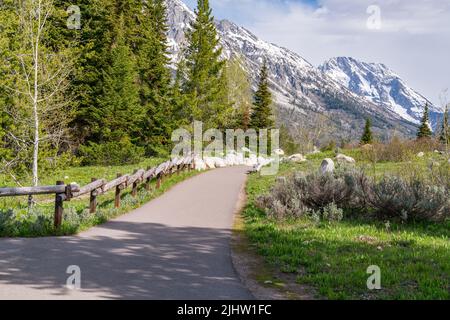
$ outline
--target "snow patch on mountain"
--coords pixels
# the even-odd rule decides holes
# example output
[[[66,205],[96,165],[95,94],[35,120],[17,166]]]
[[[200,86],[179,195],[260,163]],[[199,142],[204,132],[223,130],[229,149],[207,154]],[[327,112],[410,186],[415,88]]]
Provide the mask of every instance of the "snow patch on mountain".
[[[370,63],[362,62],[350,57],[337,57],[329,60],[318,67],[322,72],[354,93],[377,105],[391,110],[407,121],[417,124],[419,124],[423,114],[424,106],[428,104],[432,115],[442,113],[441,109],[433,105],[430,101],[410,87],[394,72],[385,65],[380,63]]]
[[[237,55],[241,58],[254,87],[258,81],[259,71],[263,60],[267,61],[270,77],[270,83],[277,109],[277,114],[285,125],[294,127],[300,122],[312,127],[317,116],[325,117],[334,131],[334,137],[345,138],[358,138],[364,126],[365,119],[370,117],[373,121],[375,131],[381,135],[388,135],[390,130],[397,130],[408,136],[414,135],[417,129],[416,120],[423,107],[421,103],[426,99],[404,85],[401,80],[383,65],[368,65],[365,70],[358,64],[349,64],[349,72],[331,61],[320,68],[314,66],[298,54],[287,49],[260,39],[247,29],[227,20],[215,21],[223,50],[223,57],[227,59]],[[185,33],[189,28],[196,15],[180,0],[166,0],[168,9],[169,41],[173,69],[175,67],[181,51],[186,44]],[[384,79],[389,74],[393,83],[381,83],[379,88],[370,75],[375,75]],[[394,85],[395,79],[398,86]],[[412,104],[407,105],[406,101]]]

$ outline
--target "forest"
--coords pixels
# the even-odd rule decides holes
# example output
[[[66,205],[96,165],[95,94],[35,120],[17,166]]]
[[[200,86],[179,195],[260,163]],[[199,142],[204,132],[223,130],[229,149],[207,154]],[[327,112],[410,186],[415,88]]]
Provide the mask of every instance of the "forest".
[[[222,58],[222,53],[209,1],[199,0],[196,12],[197,16],[191,27],[180,60],[172,61],[167,39],[167,14],[164,0],[141,1],[137,0],[80,0],[75,7],[68,1],[51,0],[25,1],[6,0],[2,2],[0,13],[0,59],[5,62],[0,65],[0,173],[9,177],[18,183],[39,184],[39,175],[57,168],[75,165],[123,165],[137,163],[147,157],[167,157],[172,147],[171,134],[176,128],[188,127],[195,120],[203,122],[205,128],[231,129],[238,128],[246,129],[273,126],[267,69],[263,66],[258,89],[254,94],[240,58],[235,57],[228,61]]]

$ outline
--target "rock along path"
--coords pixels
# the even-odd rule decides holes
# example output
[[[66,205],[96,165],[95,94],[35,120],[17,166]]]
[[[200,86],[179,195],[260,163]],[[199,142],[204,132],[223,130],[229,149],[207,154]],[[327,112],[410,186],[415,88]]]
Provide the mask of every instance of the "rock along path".
[[[157,199],[128,214],[75,236],[31,239],[0,239],[0,299],[225,299],[253,299],[252,295],[241,283],[232,265],[230,243],[233,218],[241,189],[245,181],[247,167],[230,167],[207,172],[189,179],[177,185]],[[70,275],[65,272],[70,265],[80,266],[81,274],[81,290],[71,290],[66,287],[66,280]]]

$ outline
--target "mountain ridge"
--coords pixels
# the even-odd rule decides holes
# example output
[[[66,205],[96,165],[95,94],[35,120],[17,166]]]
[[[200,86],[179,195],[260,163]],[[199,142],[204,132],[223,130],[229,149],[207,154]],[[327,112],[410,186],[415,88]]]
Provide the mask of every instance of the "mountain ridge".
[[[430,110],[430,115],[433,129],[437,124],[437,116],[444,111],[437,107],[429,100],[415,90],[408,86],[406,82],[396,73],[383,63],[370,63],[361,61],[351,57],[336,57],[328,60],[317,68],[354,93],[376,104],[389,109],[393,111],[406,120],[419,125],[423,114],[423,108],[428,103]]]
[[[306,129],[314,127],[317,117],[325,118],[332,137],[344,139],[357,139],[361,134],[366,117],[372,119],[374,130],[382,139],[386,139],[395,134],[407,136],[414,136],[417,130],[417,124],[407,120],[391,109],[378,105],[364,96],[358,95],[339,81],[330,76],[298,54],[286,48],[264,41],[245,28],[226,20],[216,20],[216,24],[223,48],[223,58],[230,58],[234,56],[240,56],[253,84],[256,84],[260,67],[265,59],[268,63],[271,87],[276,103],[276,112],[281,123],[288,128],[300,128]],[[168,9],[169,38],[170,50],[175,63],[186,41],[185,32],[196,15],[180,0],[166,0]]]

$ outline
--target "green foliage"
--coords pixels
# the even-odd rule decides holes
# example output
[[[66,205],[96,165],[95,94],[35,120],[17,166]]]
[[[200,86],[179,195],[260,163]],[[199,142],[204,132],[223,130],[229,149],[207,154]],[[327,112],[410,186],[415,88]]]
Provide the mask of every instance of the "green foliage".
[[[183,91],[189,98],[189,122],[194,120],[203,121],[205,129],[212,128],[225,128],[232,110],[232,106],[228,103],[227,88],[227,79],[225,63],[220,57],[222,52],[211,9],[208,0],[198,0],[196,12],[196,20],[192,23],[191,28],[187,35],[188,45],[184,56],[186,69],[183,81]]]
[[[364,132],[361,139],[361,144],[371,144],[373,141],[373,135],[371,129],[371,120],[368,118],[366,121]]]
[[[288,128],[286,126],[282,125],[279,130],[280,134],[280,147],[287,155],[291,155],[299,152],[300,148],[299,143],[295,141],[295,140],[290,133]]]
[[[179,126],[179,120],[175,114],[174,102],[175,88],[171,88],[171,75],[168,66],[170,62],[167,41],[167,33],[168,29],[166,19],[166,8],[164,0],[155,0],[144,3],[144,16],[140,30],[140,36],[137,53],[137,58],[139,74],[140,92],[141,103],[144,105],[146,112],[142,127],[142,140],[138,143],[145,147],[147,156],[168,154],[171,144],[171,132]]]
[[[132,144],[128,137],[124,136],[121,140],[117,141],[103,142],[105,143],[98,144],[91,142],[87,145],[80,146],[79,153],[82,158],[82,165],[117,165],[134,164],[138,163],[143,159],[145,150],[141,147]]]
[[[270,91],[269,85],[268,70],[266,61],[264,61],[260,73],[259,79],[258,88],[254,96],[254,105],[252,115],[251,113],[250,127],[256,129],[268,129],[273,128],[274,122],[272,112],[272,95]]]
[[[123,35],[119,33],[116,45],[111,49],[110,65],[104,70],[103,79],[104,77],[102,92],[98,99],[99,111],[98,117],[99,129],[99,142],[111,142],[125,136],[132,138],[138,138],[140,130],[139,125],[144,117],[144,110],[139,100],[139,93],[137,85],[137,75],[135,62],[128,47],[124,43]]]
[[[246,131],[250,125],[250,118],[252,106],[252,92],[249,77],[243,66],[243,60],[239,57],[235,57],[228,62],[227,66],[228,94],[228,103],[234,106],[234,108],[230,125],[234,128],[238,128]]]
[[[446,106],[443,117],[442,125],[441,127],[439,139],[440,142],[446,145],[449,145],[450,143],[450,130],[449,117],[449,113],[448,106]]]
[[[425,106],[423,116],[421,122],[421,126],[420,126],[417,134],[417,138],[419,139],[426,138],[430,138],[432,137],[432,133],[431,129],[429,125],[429,111],[428,102]]]

